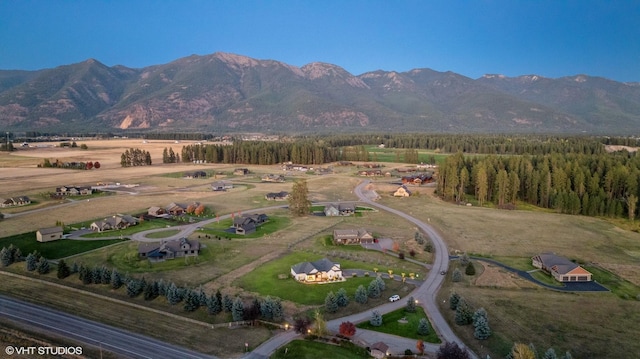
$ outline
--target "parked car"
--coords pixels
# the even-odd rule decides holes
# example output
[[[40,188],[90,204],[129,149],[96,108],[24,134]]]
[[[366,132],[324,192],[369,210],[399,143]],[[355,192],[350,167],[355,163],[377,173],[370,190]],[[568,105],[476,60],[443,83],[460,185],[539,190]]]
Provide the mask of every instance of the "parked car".
[[[441,275],[445,275],[446,274],[446,270],[445,272],[444,270],[440,272]]]
[[[400,296],[398,295],[391,295],[393,296],[389,297],[389,301],[392,302],[394,302],[400,300]]]

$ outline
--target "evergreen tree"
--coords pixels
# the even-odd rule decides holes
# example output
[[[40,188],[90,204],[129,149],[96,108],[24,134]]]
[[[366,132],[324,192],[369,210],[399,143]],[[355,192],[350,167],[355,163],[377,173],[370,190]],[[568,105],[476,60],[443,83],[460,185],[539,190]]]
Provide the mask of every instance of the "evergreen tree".
[[[462,273],[459,268],[455,268],[452,275],[452,281],[455,282],[460,282],[462,279]]]
[[[349,303],[349,298],[345,289],[344,288],[340,288],[337,292],[336,296],[336,300],[339,307],[346,307]]]
[[[37,256],[33,253],[29,253],[26,258],[25,263],[26,261],[26,267],[27,271],[34,271],[37,267],[38,260]]]
[[[74,262],[71,268],[71,273],[73,274],[78,273],[79,267],[77,263],[78,262]]]
[[[369,323],[373,326],[381,326],[383,321],[382,316],[378,311],[374,310],[372,312]]]
[[[127,295],[131,298],[133,298],[137,296],[141,293],[142,289],[141,286],[142,282],[134,278],[130,278],[126,284]]]
[[[549,348],[545,353],[543,357],[543,359],[558,359],[554,349],[553,348]]]
[[[166,298],[169,304],[171,305],[175,305],[179,303],[182,299],[178,289],[174,283],[171,283],[167,288],[166,294]]]
[[[86,266],[82,265],[81,264],[79,271],[79,278],[85,286],[92,283],[92,276],[90,271]]]
[[[232,317],[234,321],[239,321],[243,320],[244,316],[244,305],[242,299],[239,297],[235,297],[237,298],[233,301],[231,313],[232,313]]]
[[[472,262],[469,262],[466,267],[465,270],[465,274],[470,276],[475,275],[476,271],[474,266]]]
[[[369,285],[368,288],[368,296],[372,298],[379,298],[381,295],[380,290],[378,284],[375,280],[372,280]]]
[[[37,272],[40,274],[45,274],[49,273],[50,269],[49,263],[47,259],[43,257],[40,257],[40,258],[37,265]]]
[[[225,294],[223,297],[222,301],[224,310],[226,312],[231,312],[233,307],[233,302],[234,302],[230,297],[229,295]]]
[[[474,331],[474,336],[475,338],[480,340],[484,340],[488,339],[491,334],[491,331],[487,320],[485,316],[481,316],[477,318],[477,319],[474,323],[475,330]]]
[[[298,217],[305,216],[310,213],[311,207],[311,203],[308,198],[308,189],[306,180],[302,179],[294,182],[291,193],[290,193],[288,198],[289,206],[290,211],[293,215]]]
[[[22,260],[22,253],[20,249],[21,248],[16,247],[12,244],[10,244],[8,248],[8,249],[11,253],[12,261],[12,263],[16,263]]]
[[[383,279],[379,276],[377,276],[374,280],[379,289],[380,292],[382,292],[386,289],[386,285]]]
[[[407,300],[405,308],[405,311],[411,313],[415,313],[416,311],[416,305],[415,300],[413,296],[410,296]]]
[[[565,351],[564,359],[573,359],[573,358],[570,352],[568,350],[566,353]]]
[[[460,300],[460,296],[457,293],[453,292],[450,296],[449,300],[450,302],[450,309],[455,310],[456,310],[457,307]]]
[[[11,265],[13,261],[12,262],[13,257],[11,252],[8,248],[4,247],[0,250],[0,263],[5,267]]]
[[[368,301],[368,295],[367,290],[363,285],[359,285],[356,290],[354,298],[356,302],[362,304],[366,304]]]
[[[473,313],[468,303],[461,297],[456,308],[455,319],[456,324],[461,325],[467,325],[472,323]]]
[[[272,297],[272,303],[273,320],[278,321],[283,319],[284,317],[284,310],[280,298],[274,297]]]
[[[111,280],[111,275],[112,271],[107,268],[103,266],[101,269],[101,283],[104,284],[110,284]]]
[[[184,307],[183,307],[186,312],[192,312],[198,309],[200,304],[199,293],[193,290],[188,289],[190,290],[187,290],[186,295],[184,301]]]
[[[417,332],[420,335],[428,335],[430,331],[430,326],[428,320],[425,318],[421,318],[418,325]]]
[[[63,279],[67,277],[71,274],[68,266],[65,261],[62,259],[58,262],[57,271],[57,278],[59,279]]]
[[[330,291],[325,298],[325,310],[329,313],[335,313],[339,308],[335,294],[331,291]]]
[[[436,353],[436,359],[469,359],[470,357],[468,352],[466,349],[459,347],[457,343],[453,342],[446,342],[441,345]]]
[[[208,298],[207,303],[207,309],[208,313],[212,315],[216,315],[222,311],[222,309],[221,304],[216,295],[212,295]]]
[[[479,308],[479,309],[475,311],[473,315],[472,320],[474,327],[476,326],[476,322],[478,321],[480,317],[484,317],[485,320],[487,320],[487,313],[485,309],[483,308]]]
[[[119,289],[123,284],[122,278],[121,277],[118,271],[114,268],[111,273],[111,278],[110,282],[112,289]]]

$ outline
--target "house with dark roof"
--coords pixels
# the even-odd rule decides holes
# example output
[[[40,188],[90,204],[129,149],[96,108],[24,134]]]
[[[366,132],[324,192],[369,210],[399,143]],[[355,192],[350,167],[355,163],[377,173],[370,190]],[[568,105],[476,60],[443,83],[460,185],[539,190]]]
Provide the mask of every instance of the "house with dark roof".
[[[335,245],[342,244],[364,244],[362,243],[370,244],[375,242],[374,238],[372,234],[366,230],[362,228],[358,229],[335,229],[333,233],[333,241]]]
[[[233,228],[235,228],[235,233],[238,234],[244,235],[252,233],[256,231],[257,227],[263,224],[268,220],[268,216],[265,214],[244,214],[246,215],[238,216],[234,217],[233,222]]]
[[[291,267],[291,274],[293,278],[300,282],[311,283],[319,283],[340,280],[344,280],[340,266],[341,265],[326,258],[324,258],[313,262],[301,262]]]
[[[289,195],[289,193],[285,191],[280,191],[282,192],[268,193],[265,196],[266,201],[267,200],[278,201],[283,201],[288,199]]]
[[[30,204],[31,202],[30,198],[26,196],[15,196],[17,197],[12,197],[5,199],[0,199],[0,207],[4,207],[21,206]]]
[[[94,231],[101,232],[110,230],[123,229],[127,228],[133,225],[136,225],[140,222],[134,216],[118,214],[106,219],[94,222],[90,225],[90,229]]]
[[[200,243],[195,240],[189,240],[186,238],[182,238],[173,240],[151,243],[140,243],[138,250],[138,254],[140,258],[145,258],[152,262],[158,262],[171,259],[183,257],[194,257],[199,255],[200,247]]]
[[[564,257],[559,256],[552,253],[543,253],[532,257],[532,263],[534,267],[539,268],[551,274],[553,278],[560,282],[581,282],[592,281],[592,274],[577,264]]]
[[[233,183],[226,181],[217,181],[211,184],[212,191],[225,191],[233,188]]]
[[[273,182],[280,183],[285,182],[285,178],[284,175],[278,174],[268,174],[261,177],[261,179],[262,182]]]
[[[55,196],[69,196],[90,195],[94,192],[91,186],[62,186],[56,188]]]
[[[390,355],[389,350],[389,346],[382,342],[377,342],[373,344],[372,344],[370,348],[370,353],[374,358],[378,358],[379,359],[384,358]]]

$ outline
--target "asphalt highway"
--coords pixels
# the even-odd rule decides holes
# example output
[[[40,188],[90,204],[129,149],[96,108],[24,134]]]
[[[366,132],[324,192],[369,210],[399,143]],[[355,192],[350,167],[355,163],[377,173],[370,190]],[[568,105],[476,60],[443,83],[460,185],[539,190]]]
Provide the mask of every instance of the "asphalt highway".
[[[2,296],[0,296],[0,315],[17,322],[26,323],[31,326],[98,348],[114,353],[123,358],[147,359],[195,359],[208,358],[215,359],[216,357],[203,354],[124,330],[37,305]],[[6,348],[2,348],[2,357],[5,353]]]

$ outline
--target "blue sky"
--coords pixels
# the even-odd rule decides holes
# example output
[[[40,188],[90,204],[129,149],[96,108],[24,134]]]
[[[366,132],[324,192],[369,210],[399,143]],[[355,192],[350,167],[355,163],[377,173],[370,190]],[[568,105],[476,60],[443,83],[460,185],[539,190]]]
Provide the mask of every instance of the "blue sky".
[[[79,62],[92,58],[110,66],[118,64],[137,68],[171,61],[193,54],[204,55],[220,51],[240,54],[259,59],[271,59],[298,66],[317,61],[339,65],[355,75],[379,69],[405,71],[415,68],[429,68],[439,71],[452,71],[474,78],[490,72],[512,76],[535,74],[548,77],[558,77],[581,74],[605,77],[620,81],[640,81],[640,1],[545,0],[405,1],[400,0],[370,1],[348,0],[281,0],[245,1],[189,0],[123,1],[113,0],[59,1],[0,0],[0,69],[19,69],[32,70]]]

